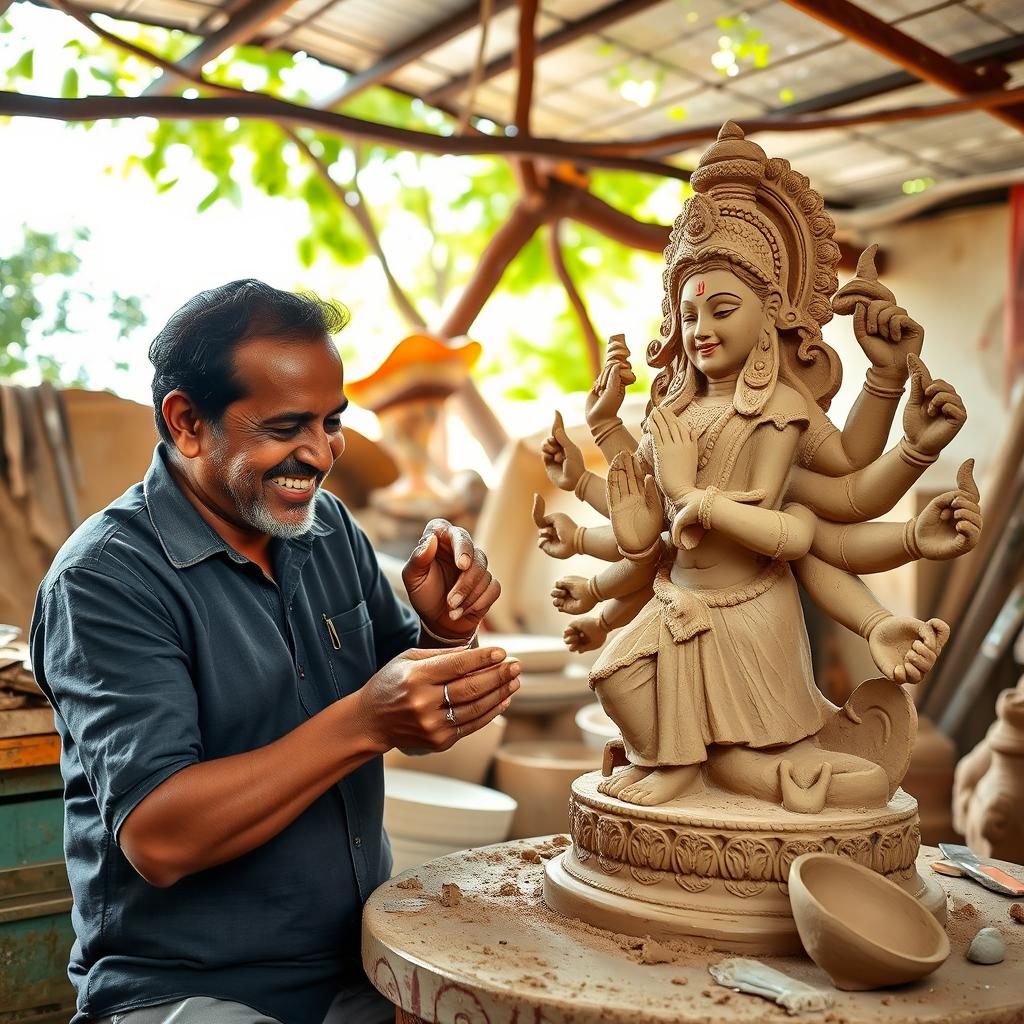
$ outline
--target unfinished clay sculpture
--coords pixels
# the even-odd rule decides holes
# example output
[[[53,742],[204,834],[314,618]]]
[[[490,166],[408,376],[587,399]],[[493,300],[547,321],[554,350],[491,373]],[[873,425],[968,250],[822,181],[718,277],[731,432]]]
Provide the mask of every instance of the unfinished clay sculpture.
[[[954,827],[965,836],[967,844],[980,857],[1001,859],[1017,863],[1024,861],[1024,815],[1020,812],[1024,801],[1024,677],[1015,687],[1001,692],[996,703],[996,720],[982,741],[958,763],[954,779],[953,806]]]
[[[548,477],[608,517],[610,526],[582,530],[565,514],[539,517],[541,547],[557,558],[581,551],[613,563],[591,579],[567,576],[555,584],[554,605],[573,616],[565,640],[574,651],[601,648],[610,629],[622,627],[601,650],[589,676],[604,709],[621,729],[622,741],[606,758],[606,778],[573,784],[575,850],[552,870],[572,873],[573,882],[552,883],[552,899],[580,914],[605,874],[618,875],[617,895],[690,908],[668,916],[666,931],[700,904],[721,909],[749,898],[766,932],[737,923],[738,949],[771,944],[771,883],[785,887],[789,862],[801,852],[834,848],[916,888],[916,805],[897,788],[908,764],[916,725],[914,707],[899,684],[920,682],[949,636],[945,622],[897,616],[880,606],[858,577],[922,558],[949,559],[973,548],[981,527],[979,497],[967,462],[953,488],[907,523],[868,523],[891,509],[962,427],[967,413],[952,385],[932,378],[919,356],[924,332],[876,276],[873,246],[862,255],[855,279],[837,292],[838,247],[821,197],[785,160],[772,159],[728,122],[692,174],[694,192],[674,226],[665,252],[662,336],[647,347],[647,362],[658,371],[641,437],[634,438],[616,416],[632,374],[626,344],[616,337],[587,403],[587,421],[610,466],[606,480],[587,470],[558,417],[543,450]],[[797,582],[830,616],[865,637],[883,678],[863,684],[839,710],[815,686]],[[852,315],[855,336],[871,362],[863,390],[842,432],[825,415],[842,376],[838,358],[820,334],[833,312]],[[881,453],[908,377],[912,381],[899,444]],[[601,919],[622,927],[630,911],[601,897]],[[631,883],[614,867],[630,867]],[[725,806],[736,820],[723,826]]]

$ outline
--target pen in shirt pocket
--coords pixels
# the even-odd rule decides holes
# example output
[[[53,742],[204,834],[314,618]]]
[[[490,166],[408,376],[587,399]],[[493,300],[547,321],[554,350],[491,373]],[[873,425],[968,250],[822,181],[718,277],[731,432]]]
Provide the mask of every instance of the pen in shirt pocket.
[[[333,648],[336,650],[341,650],[341,643],[340,638],[334,625],[324,612],[323,618],[327,632]]]

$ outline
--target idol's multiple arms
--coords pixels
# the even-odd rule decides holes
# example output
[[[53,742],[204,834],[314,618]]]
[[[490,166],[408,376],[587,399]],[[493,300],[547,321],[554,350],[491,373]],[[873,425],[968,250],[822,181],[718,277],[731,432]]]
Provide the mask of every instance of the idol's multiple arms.
[[[862,469],[842,477],[829,477],[800,468],[795,468],[786,494],[787,500],[805,505],[824,518],[839,522],[864,522],[888,512],[937,458],[939,453],[957,434],[966,420],[966,409],[952,385],[942,380],[933,380],[924,364],[913,354],[907,360],[911,371],[911,394],[903,416],[904,436],[898,445]]]
[[[973,460],[969,460],[961,466],[957,476],[957,488],[932,499],[920,515],[904,523],[872,523],[842,524],[816,519],[811,553],[838,568],[858,574],[869,574],[888,570],[918,559],[947,560],[966,553],[974,547],[979,539],[982,521],[978,490],[972,476]],[[793,506],[788,510],[795,511],[800,506]],[[800,515],[813,515],[805,510]]]

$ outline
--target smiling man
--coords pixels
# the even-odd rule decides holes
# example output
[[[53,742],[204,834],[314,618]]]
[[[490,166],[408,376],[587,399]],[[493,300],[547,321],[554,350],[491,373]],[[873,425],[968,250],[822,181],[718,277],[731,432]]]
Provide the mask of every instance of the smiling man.
[[[475,647],[475,629],[501,590],[468,534],[439,519],[430,522],[402,572],[412,610],[399,602],[381,573],[369,543],[340,502],[319,486],[344,449],[342,367],[331,337],[348,319],[337,307],[251,281],[239,281],[197,295],[173,316],[151,345],[154,405],[161,440],[144,481],[80,527],[58,554],[39,591],[30,640],[36,677],[55,707],[65,785],[65,846],[76,936],[68,972],[79,993],[75,1024],[227,1024],[371,1024],[393,1018],[393,1010],[368,985],[359,962],[361,907],[390,871],[390,853],[383,829],[383,753],[393,747],[444,749],[504,711],[518,684],[518,666],[499,649]]]

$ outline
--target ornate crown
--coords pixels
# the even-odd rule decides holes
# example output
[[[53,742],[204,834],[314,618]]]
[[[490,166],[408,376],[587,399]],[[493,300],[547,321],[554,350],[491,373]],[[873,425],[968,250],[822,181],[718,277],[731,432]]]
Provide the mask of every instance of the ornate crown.
[[[767,287],[778,290],[782,297],[779,326],[798,332],[805,346],[821,338],[820,327],[832,317],[831,297],[839,285],[835,272],[841,252],[833,239],[835,226],[820,194],[810,188],[807,177],[791,169],[788,160],[768,157],[760,146],[746,139],[742,130],[732,122],[725,122],[715,143],[703,154],[690,180],[695,193],[673,225],[665,255],[662,337],[648,346],[648,364],[664,368],[676,354],[678,288],[686,271],[710,260],[725,259],[746,269]]]

